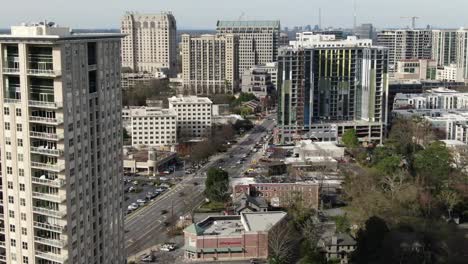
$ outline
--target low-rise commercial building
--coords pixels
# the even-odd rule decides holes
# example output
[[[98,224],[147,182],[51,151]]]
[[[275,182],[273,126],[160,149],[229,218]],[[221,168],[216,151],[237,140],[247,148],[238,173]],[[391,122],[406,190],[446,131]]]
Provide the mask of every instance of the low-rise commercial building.
[[[169,109],[173,109],[177,114],[177,134],[178,138],[195,138],[208,137],[211,135],[212,119],[212,102],[208,97],[186,96],[180,96],[174,96],[168,99],[169,103]]]
[[[468,93],[462,93],[455,90],[450,89],[442,87],[426,90],[424,93],[414,94],[408,94],[400,93],[395,96],[393,103],[393,109],[461,109],[468,109]]]
[[[284,212],[275,211],[277,212],[249,212],[238,215],[224,216],[211,216],[198,223],[193,224],[184,229],[184,237],[185,241],[184,250],[184,255],[187,260],[196,262],[215,261],[244,260],[248,260],[254,258],[263,259],[267,259],[269,255],[269,241],[280,228],[284,226],[287,214]]]
[[[243,73],[242,78],[242,92],[246,93],[250,93],[254,94],[257,98],[261,99],[264,98],[273,92],[274,88],[271,78],[271,76],[266,69],[257,69],[254,68],[247,70]]]
[[[159,171],[163,171],[171,166],[176,162],[177,154],[174,152],[157,150],[154,148],[141,149],[129,148],[124,148],[124,156],[123,160],[124,166],[124,171],[127,173],[136,173],[144,175],[153,176],[158,175]]]

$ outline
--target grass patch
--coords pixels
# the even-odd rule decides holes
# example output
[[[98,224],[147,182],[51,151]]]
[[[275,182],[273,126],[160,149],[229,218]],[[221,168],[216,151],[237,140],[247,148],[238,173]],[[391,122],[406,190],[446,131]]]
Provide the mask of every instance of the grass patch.
[[[199,209],[196,211],[201,212],[217,212],[221,211],[225,209],[224,204],[223,202],[219,202],[211,201],[201,205]]]

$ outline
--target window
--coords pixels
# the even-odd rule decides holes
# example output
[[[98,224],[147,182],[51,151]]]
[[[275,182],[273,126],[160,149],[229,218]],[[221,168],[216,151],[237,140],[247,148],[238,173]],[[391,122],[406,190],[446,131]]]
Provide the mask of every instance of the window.
[[[22,248],[26,250],[28,249],[28,245],[27,242],[22,242]]]
[[[11,139],[8,137],[5,138],[6,145],[11,145]]]
[[[7,182],[8,188],[9,189],[13,189],[13,182],[9,181]]]
[[[14,202],[14,197],[12,196],[8,196],[8,199],[9,203],[13,204]]]
[[[24,264],[28,264],[29,262],[29,261],[27,256],[23,256],[23,262]]]
[[[5,130],[10,130],[10,123],[9,122],[5,122]]]
[[[24,198],[20,198],[20,204],[21,206],[25,206],[26,205],[25,200]]]
[[[11,225],[10,223],[10,232],[16,233],[15,232],[15,225]]]
[[[10,210],[9,211],[9,216],[10,218],[14,218],[14,211]]]
[[[24,176],[24,169],[20,168],[19,171],[19,176]]]
[[[18,108],[16,110],[16,116],[21,116],[22,114],[21,110],[22,109]]]
[[[17,139],[17,145],[18,147],[22,147],[23,145],[23,139]]]
[[[21,213],[20,216],[21,220],[26,221],[27,217],[26,219],[26,213]]]
[[[23,227],[21,229],[22,235],[27,235],[27,228]]]
[[[12,167],[7,167],[7,174],[12,174]]]
[[[25,184],[20,183],[20,191],[25,191]],[[23,170],[23,174],[24,174],[24,170],[22,169],[19,170]]]
[[[25,159],[24,158],[23,154],[18,154],[18,161],[21,162]]]
[[[11,239],[11,245],[12,247],[16,247],[16,240],[15,239]]]
[[[22,124],[17,124],[17,132],[22,132]]]
[[[4,115],[9,115],[9,107],[4,107]]]

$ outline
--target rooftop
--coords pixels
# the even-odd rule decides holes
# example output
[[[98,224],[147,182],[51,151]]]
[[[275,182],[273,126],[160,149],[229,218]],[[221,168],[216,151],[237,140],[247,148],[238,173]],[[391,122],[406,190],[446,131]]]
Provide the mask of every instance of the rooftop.
[[[188,96],[187,96],[177,95],[179,96],[175,96],[168,98],[169,103],[171,104],[190,103],[197,103],[212,104],[212,101],[207,97]]]
[[[70,28],[60,26],[54,22],[50,22],[44,21],[45,22],[33,23],[23,23],[19,26],[11,26],[11,34],[7,35],[0,35],[0,39],[8,40],[15,39],[35,39],[58,40],[76,39],[105,38],[121,38],[126,35],[115,33],[81,33],[79,34],[71,32]]]
[[[133,108],[129,108],[125,109],[125,110],[130,112],[130,116],[134,117],[153,116],[177,116],[177,112],[173,109],[166,109],[158,107],[154,107],[140,106],[142,107]]]
[[[280,21],[278,20],[254,20],[252,21],[217,21],[217,27],[268,27],[275,27],[279,28],[280,26]]]
[[[217,216],[210,216],[198,223],[191,225],[184,230],[186,232],[193,233],[199,235],[240,235],[245,232],[254,232],[267,231],[287,216],[287,212],[274,211],[272,212],[251,212],[241,213],[241,215]]]

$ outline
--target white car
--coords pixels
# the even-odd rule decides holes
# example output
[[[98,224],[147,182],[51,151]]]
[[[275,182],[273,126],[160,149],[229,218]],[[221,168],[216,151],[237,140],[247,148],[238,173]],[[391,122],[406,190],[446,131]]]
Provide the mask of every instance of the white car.
[[[165,251],[167,252],[175,250],[175,246],[172,244],[163,244],[160,248],[161,251]]]
[[[139,199],[138,198],[137,203],[141,204],[145,204],[146,202],[147,201],[143,199]]]

